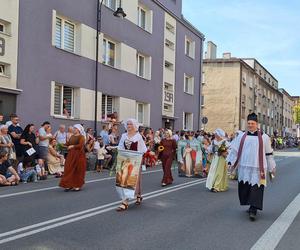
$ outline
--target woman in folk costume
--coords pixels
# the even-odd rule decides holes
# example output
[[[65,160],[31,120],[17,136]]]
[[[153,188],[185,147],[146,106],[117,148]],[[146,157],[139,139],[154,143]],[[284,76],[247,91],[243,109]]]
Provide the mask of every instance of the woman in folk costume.
[[[276,164],[273,157],[273,151],[269,136],[258,129],[258,122],[256,113],[253,113],[248,116],[248,131],[241,134],[238,137],[232,144],[230,154],[228,158],[233,160],[227,164],[232,165],[232,169],[238,169],[238,189],[240,204],[243,205],[251,205],[248,211],[250,220],[254,221],[256,218],[257,210],[263,210],[263,198],[264,188],[266,185],[266,173],[269,172],[271,177],[275,176]]]
[[[190,143],[187,143],[186,148],[184,150],[183,157],[185,165],[185,172],[187,177],[192,177],[193,171],[193,164],[192,153],[193,149],[190,147]]]
[[[85,175],[86,171],[86,164],[85,149],[84,151],[85,145],[85,139],[86,137],[83,126],[79,124],[75,124],[73,128],[74,128],[74,134],[70,138],[66,145],[68,150],[68,154],[65,163],[64,174],[60,182],[59,186],[65,188],[65,191],[73,190],[78,192],[84,184]]]
[[[128,119],[124,124],[125,127],[127,132],[123,134],[119,142],[118,149],[124,150],[128,150],[137,151],[143,153],[147,152],[147,148],[143,139],[140,133],[138,132],[139,124],[135,119]],[[117,187],[118,194],[119,194],[122,201],[121,205],[116,210],[120,212],[128,209],[128,203],[129,197],[127,197],[124,191],[119,187]],[[139,172],[139,176],[138,176],[136,188],[135,192],[136,196],[136,205],[140,205],[142,201],[141,190],[141,172]]]
[[[168,129],[167,129],[164,134],[164,138],[160,143],[161,153],[160,151],[159,158],[160,158],[162,162],[163,174],[163,178],[160,184],[164,187],[173,183],[172,170],[171,172],[172,163],[174,159],[176,153],[177,145],[175,139],[172,138],[172,131]]]
[[[225,132],[221,129],[216,129],[214,133],[215,137],[215,138],[209,148],[209,152],[213,154],[213,156],[211,164],[206,183],[206,187],[213,192],[220,192],[225,191],[229,188],[228,187],[227,164],[224,158],[224,154],[220,154],[220,150],[219,152],[220,147],[224,147],[228,148],[229,144],[224,138],[225,136]]]

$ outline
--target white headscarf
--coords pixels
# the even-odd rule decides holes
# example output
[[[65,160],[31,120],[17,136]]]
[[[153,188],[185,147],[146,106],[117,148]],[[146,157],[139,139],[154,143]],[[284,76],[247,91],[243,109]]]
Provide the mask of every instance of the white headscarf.
[[[86,134],[82,125],[80,124],[75,124],[73,127],[79,130],[80,134],[84,136],[85,138],[86,136]]]
[[[141,125],[137,120],[133,118],[131,118],[127,119],[124,123],[123,121],[123,124],[127,131],[127,123],[130,122],[132,123],[136,131],[138,131],[138,130]]]
[[[220,137],[224,138],[226,135],[224,131],[225,130],[223,130],[219,128],[215,130],[214,133],[215,134],[219,136]]]

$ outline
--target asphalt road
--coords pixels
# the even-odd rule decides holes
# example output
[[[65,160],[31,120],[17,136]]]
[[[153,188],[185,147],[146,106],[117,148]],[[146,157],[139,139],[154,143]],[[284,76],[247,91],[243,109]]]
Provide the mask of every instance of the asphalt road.
[[[142,182],[144,198],[142,206],[131,204],[129,210],[124,213],[115,212],[119,200],[114,188],[114,178],[105,173],[100,174],[89,172],[86,178],[87,183],[81,192],[65,192],[57,186],[58,180],[54,179],[21,185],[14,187],[0,187],[0,196],[1,217],[0,224],[0,250],[7,249],[11,250],[24,249],[32,250],[39,249],[55,249],[59,250],[68,249],[111,249],[115,250],[156,249],[176,249],[180,250],[199,249],[254,249],[300,249],[300,217],[298,213],[300,209],[300,151],[289,150],[276,153],[277,175],[274,183],[269,183],[265,193],[264,211],[258,214],[257,221],[251,223],[245,211],[248,207],[240,207],[237,195],[237,183],[231,180],[229,191],[222,193],[212,193],[205,189],[205,179],[196,179],[180,178],[174,173],[175,180],[173,185],[166,188],[159,187],[162,173],[158,167],[144,173]]]

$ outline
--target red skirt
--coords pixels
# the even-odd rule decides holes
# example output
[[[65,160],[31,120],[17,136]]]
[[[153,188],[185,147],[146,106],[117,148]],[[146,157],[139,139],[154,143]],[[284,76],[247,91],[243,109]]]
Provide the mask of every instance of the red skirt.
[[[71,149],[68,153],[65,163],[64,172],[64,174],[60,182],[59,186],[65,188],[80,188],[84,185],[85,181],[86,165],[86,160],[85,153],[81,150]]]

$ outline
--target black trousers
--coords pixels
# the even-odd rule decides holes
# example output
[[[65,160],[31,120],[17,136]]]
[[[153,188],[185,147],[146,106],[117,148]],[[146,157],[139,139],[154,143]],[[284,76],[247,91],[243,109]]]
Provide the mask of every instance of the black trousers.
[[[262,185],[261,184],[259,188],[257,184],[253,186],[247,182],[246,183],[242,182],[239,182],[238,185],[238,191],[240,203],[240,205],[249,205],[253,208],[255,208],[261,210],[263,209],[263,202],[264,186]]]

